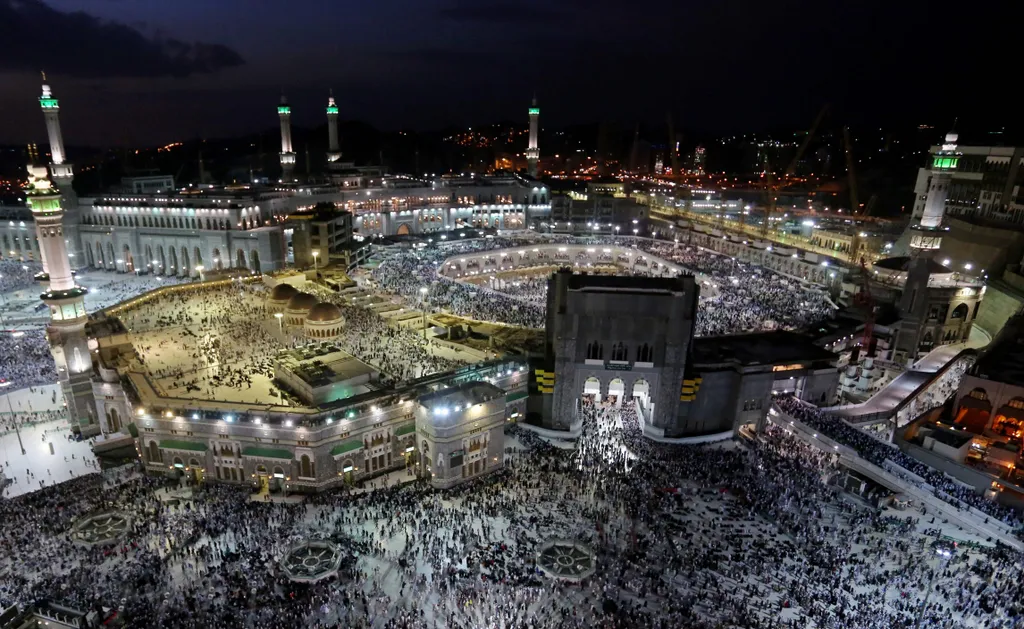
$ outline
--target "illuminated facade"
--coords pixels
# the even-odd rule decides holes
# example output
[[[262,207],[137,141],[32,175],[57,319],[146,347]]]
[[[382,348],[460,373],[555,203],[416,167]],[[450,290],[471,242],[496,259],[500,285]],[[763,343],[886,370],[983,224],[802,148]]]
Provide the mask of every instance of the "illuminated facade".
[[[328,120],[328,124],[329,146],[327,156],[328,163],[338,161],[341,157],[340,146],[338,132],[338,117],[339,111],[332,93],[329,97],[326,112]]]
[[[529,141],[526,153],[528,168],[528,174],[535,179],[538,175],[539,147],[538,141],[539,127],[539,118],[540,110],[537,104],[536,96],[534,96],[531,106],[528,111],[529,117]]]
[[[85,332],[87,318],[84,301],[86,290],[75,285],[66,245],[60,192],[47,177],[46,170],[40,167],[29,167],[29,182],[26,192],[29,206],[33,215],[41,256],[46,262],[46,271],[39,279],[48,283],[48,288],[40,297],[49,308],[50,316],[47,332],[72,425],[85,434],[95,434],[99,429],[94,410],[92,391],[92,360]]]
[[[281,151],[279,155],[282,172],[282,178],[287,181],[291,179],[296,160],[295,154],[293,150],[290,119],[291,115],[291,110],[286,97],[282,95],[280,104],[277,109],[280,121],[281,137]]]

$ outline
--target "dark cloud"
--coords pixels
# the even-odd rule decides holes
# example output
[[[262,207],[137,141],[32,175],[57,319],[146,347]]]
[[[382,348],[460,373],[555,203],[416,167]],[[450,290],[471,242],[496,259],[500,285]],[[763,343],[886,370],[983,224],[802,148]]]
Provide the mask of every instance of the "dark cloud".
[[[137,28],[121,23],[104,21],[83,12],[64,13],[55,10],[39,0],[0,0],[0,37],[5,51],[0,57],[0,70],[15,71],[44,71],[85,78],[145,77],[183,77],[195,74],[204,74],[244,64],[242,57],[232,49],[219,44],[187,43],[172,38],[144,36]]]
[[[485,22],[496,24],[537,24],[544,20],[548,21],[564,17],[565,13],[557,9],[534,4],[505,2],[488,2],[484,0],[460,0],[453,5],[440,10],[438,14],[443,18],[459,21]]]

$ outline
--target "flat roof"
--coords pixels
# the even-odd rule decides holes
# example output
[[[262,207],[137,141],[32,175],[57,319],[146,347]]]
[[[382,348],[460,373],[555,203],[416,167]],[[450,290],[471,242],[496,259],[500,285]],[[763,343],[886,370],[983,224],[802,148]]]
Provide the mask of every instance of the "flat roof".
[[[658,291],[663,292],[685,292],[686,286],[685,278],[694,279],[692,275],[683,275],[672,278],[661,278],[640,276],[597,275],[593,274],[572,274],[567,285],[569,290],[607,289],[620,290],[630,290],[646,292]],[[558,271],[562,273],[567,271]]]
[[[695,338],[693,342],[692,359],[695,364],[718,363],[736,361],[744,365],[791,363],[810,361],[836,360],[833,353],[814,345],[812,337],[806,335],[784,330],[766,332]]]
[[[487,382],[474,380],[422,396],[419,400],[420,404],[429,409],[454,406],[470,406],[492,400],[499,397],[504,398],[505,394],[504,390]]]
[[[959,448],[970,441],[974,437],[973,433],[947,429],[940,426],[935,426],[927,436],[931,437],[937,441],[944,444],[955,448]]]
[[[327,344],[326,346],[303,347],[285,351],[278,355],[278,365],[292,373],[312,387],[318,387],[355,378],[360,376],[372,374],[374,369],[336,346]]]

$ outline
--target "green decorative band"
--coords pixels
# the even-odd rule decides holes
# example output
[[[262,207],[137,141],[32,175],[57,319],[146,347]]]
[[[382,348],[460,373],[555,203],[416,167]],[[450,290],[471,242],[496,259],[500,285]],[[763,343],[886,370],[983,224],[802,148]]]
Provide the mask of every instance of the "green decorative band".
[[[293,455],[291,451],[284,449],[265,448],[248,446],[242,449],[242,455],[246,457],[258,457],[267,458],[286,459],[290,460],[293,459]]]
[[[162,449],[185,450],[189,451],[204,452],[208,450],[208,445],[205,443],[200,443],[181,440],[161,440],[159,446]]]
[[[53,98],[40,98],[39,100],[40,104],[43,109],[58,109],[59,107],[57,99]]]
[[[401,436],[412,433],[416,431],[415,423],[412,422],[407,424],[400,426],[395,430],[395,436]]]
[[[279,106],[278,109],[278,113],[281,114],[290,114],[290,107],[288,106]]]
[[[339,110],[337,106],[328,106],[326,109],[327,114],[338,114]]]
[[[530,108],[529,110],[529,114],[532,115],[539,115],[541,109],[537,108]]]
[[[331,451],[331,456],[335,456],[359,450],[363,445],[362,441],[358,440],[352,440],[334,447]]]

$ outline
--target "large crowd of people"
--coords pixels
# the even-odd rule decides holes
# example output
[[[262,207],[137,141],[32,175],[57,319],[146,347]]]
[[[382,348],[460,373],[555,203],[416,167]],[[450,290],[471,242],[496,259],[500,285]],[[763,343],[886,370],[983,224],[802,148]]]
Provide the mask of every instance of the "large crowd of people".
[[[801,328],[832,316],[836,309],[824,291],[753,264],[748,264],[697,246],[640,239],[578,238],[559,237],[556,241],[580,244],[623,244],[679,266],[701,279],[703,293],[694,332],[700,336],[750,332],[781,328]],[[526,244],[531,241],[509,238],[495,238],[441,243],[427,249],[407,249],[391,252],[372,274],[376,286],[385,292],[402,295],[413,306],[447,311],[468,318],[528,327],[540,327],[544,324],[546,305],[546,277],[506,275],[498,281],[481,284],[459,281],[437,271],[445,260],[460,254],[480,252]],[[572,259],[550,261],[550,267],[564,266],[587,270],[597,267],[604,272],[616,264],[621,274],[644,275],[666,275],[669,268],[640,255],[617,261],[602,251],[581,251]]]
[[[875,435],[853,427],[839,418],[791,396],[779,396],[774,401],[782,411],[799,421],[826,435],[832,439],[855,450],[862,458],[883,468],[887,460],[923,479],[934,491],[935,495],[959,508],[972,507],[981,511],[1018,529],[1024,525],[1020,512],[987,499],[973,489],[951,479],[941,472],[919,461],[887,442],[882,441]]]
[[[310,496],[301,502],[252,501],[249,485],[179,486],[164,479],[124,473],[91,475],[0,503],[0,606],[48,601],[84,610],[108,607],[125,627],[235,627],[564,628],[750,629],[828,627],[859,629],[910,628],[920,616],[924,627],[1011,629],[1023,615],[1020,554],[998,545],[971,542],[967,533],[917,512],[883,511],[844,496],[832,479],[838,471],[833,457],[771,426],[753,440],[701,446],[667,445],[645,439],[632,401],[584,399],[582,435],[575,445],[553,444],[524,429],[508,426],[504,470],[450,490],[435,490],[401,468],[359,487]],[[289,545],[304,539],[328,539],[342,548],[343,562],[338,576],[309,586],[289,581],[279,563]],[[593,549],[597,571],[577,584],[543,575],[535,559],[538,546],[550,538],[569,538]],[[87,547],[73,543],[69,534],[76,520],[99,510],[125,512],[131,519],[127,533],[112,545]],[[947,561],[936,555],[934,545],[950,543],[946,536],[965,538]]]
[[[37,385],[52,384],[57,378],[55,363],[44,331],[39,329],[33,330],[0,330],[0,393]]]

